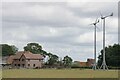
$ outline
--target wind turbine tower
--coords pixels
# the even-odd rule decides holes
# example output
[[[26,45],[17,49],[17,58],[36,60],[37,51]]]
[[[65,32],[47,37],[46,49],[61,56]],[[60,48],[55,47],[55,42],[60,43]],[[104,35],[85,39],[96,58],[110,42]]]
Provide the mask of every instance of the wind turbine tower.
[[[102,15],[101,13],[101,18],[103,21],[103,60],[102,64],[100,68],[100,69],[104,68],[102,69],[105,70],[107,69],[108,71],[108,68],[106,64],[105,55],[105,19],[108,17],[113,16],[113,13],[111,13],[111,14],[106,16],[102,16]]]
[[[99,20],[97,18],[96,21],[90,25],[94,25],[94,60],[93,69],[96,70],[97,69],[96,65],[97,67],[96,60],[96,30],[97,26],[96,26],[98,22],[99,24]]]

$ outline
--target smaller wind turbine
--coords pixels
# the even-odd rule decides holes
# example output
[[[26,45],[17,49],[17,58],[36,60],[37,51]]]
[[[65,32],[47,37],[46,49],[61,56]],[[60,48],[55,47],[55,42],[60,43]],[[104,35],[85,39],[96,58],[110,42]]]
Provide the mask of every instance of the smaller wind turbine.
[[[93,23],[89,25],[94,25],[94,60],[93,69],[96,70],[96,64],[97,66],[96,61],[96,30],[97,26],[96,26],[98,22],[99,24],[99,19],[95,19],[97,20]]]

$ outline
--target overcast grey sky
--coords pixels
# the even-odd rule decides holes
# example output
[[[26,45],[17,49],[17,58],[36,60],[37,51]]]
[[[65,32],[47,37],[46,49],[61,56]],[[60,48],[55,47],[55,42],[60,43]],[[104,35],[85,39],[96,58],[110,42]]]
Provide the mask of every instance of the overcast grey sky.
[[[46,52],[51,52],[60,56],[61,57],[65,57],[63,56],[67,55],[71,56],[74,60],[84,61],[88,58],[93,58],[93,39],[94,41],[93,35],[93,31],[94,27],[92,25],[88,25],[92,23],[96,20],[96,18],[100,17],[100,11],[103,15],[107,15],[113,12],[115,16],[107,18],[106,21],[106,46],[111,45],[115,44],[113,43],[118,43],[118,39],[117,35],[118,29],[118,3],[116,2],[3,2],[2,5],[2,43],[7,43],[11,45],[15,45],[20,49],[18,50],[23,50],[23,48],[27,43],[32,42],[36,42],[42,45],[44,50],[48,51]],[[100,19],[100,23],[97,25],[99,28],[97,31],[97,54],[99,53],[102,48],[102,24]]]

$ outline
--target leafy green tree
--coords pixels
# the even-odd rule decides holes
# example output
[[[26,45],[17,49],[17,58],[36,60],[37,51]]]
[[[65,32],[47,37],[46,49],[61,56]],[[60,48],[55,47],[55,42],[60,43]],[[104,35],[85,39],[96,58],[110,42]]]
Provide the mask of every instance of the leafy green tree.
[[[15,45],[11,45],[13,53],[15,53],[19,50],[18,49]]]
[[[0,51],[2,55],[2,56],[6,56],[13,55],[18,51],[18,48],[16,46],[12,45],[5,44],[1,44],[0,47],[1,47],[1,51]]]
[[[120,61],[120,45],[118,44],[113,44],[115,45],[111,46],[105,48],[106,62],[108,66],[116,67],[120,67],[120,63],[119,65]],[[99,55],[98,60],[98,65],[99,67],[102,63],[103,59],[103,50],[101,50],[101,55]]]
[[[24,51],[29,51],[35,54],[40,54],[46,56],[47,54],[47,52],[43,50],[42,51],[42,46],[37,43],[28,43],[27,46],[24,47]]]
[[[67,56],[65,56],[63,60],[63,63],[65,67],[71,67],[72,61],[73,61],[71,57]]]
[[[47,65],[56,65],[58,62],[59,57],[56,55],[51,54],[53,53],[48,53],[49,58],[47,63],[49,64]]]
[[[41,51],[42,50],[42,46],[36,43],[28,43],[27,46],[24,47],[25,52],[26,51],[29,51],[33,53],[37,53]]]

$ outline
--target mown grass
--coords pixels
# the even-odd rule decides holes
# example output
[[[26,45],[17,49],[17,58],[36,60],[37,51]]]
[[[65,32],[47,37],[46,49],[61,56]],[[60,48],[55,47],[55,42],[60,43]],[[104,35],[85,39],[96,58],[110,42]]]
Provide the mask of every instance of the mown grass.
[[[118,78],[118,71],[116,70],[109,70],[107,71],[99,70],[93,71],[95,70],[87,70],[83,69],[85,70],[73,69],[5,69],[7,70],[3,70],[2,73],[2,77],[5,78]]]

